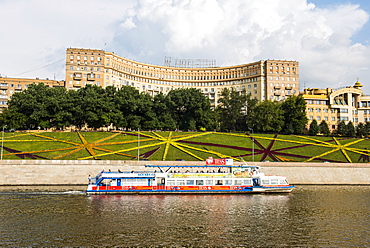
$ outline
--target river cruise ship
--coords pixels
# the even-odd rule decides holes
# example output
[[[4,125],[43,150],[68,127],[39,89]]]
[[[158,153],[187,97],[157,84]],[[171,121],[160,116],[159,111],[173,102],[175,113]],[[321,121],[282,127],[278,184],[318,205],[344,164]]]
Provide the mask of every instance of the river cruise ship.
[[[208,164],[203,166],[163,165],[146,165],[147,171],[102,171],[94,178],[89,178],[89,182],[86,193],[91,194],[235,194],[258,193],[287,193],[292,191],[294,186],[288,184],[285,176],[268,176],[258,170],[261,169],[257,166],[239,165],[241,166],[223,164],[223,165]]]

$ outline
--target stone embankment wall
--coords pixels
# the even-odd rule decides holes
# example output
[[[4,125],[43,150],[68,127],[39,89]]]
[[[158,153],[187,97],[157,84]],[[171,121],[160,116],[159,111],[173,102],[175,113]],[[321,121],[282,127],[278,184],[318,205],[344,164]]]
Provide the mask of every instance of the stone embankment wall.
[[[0,174],[1,176],[0,185],[83,185],[87,184],[89,175],[94,176],[99,173],[102,169],[115,171],[119,169],[122,170],[145,170],[145,164],[160,165],[204,165],[204,162],[179,161],[116,161],[94,160],[2,160],[0,163]],[[261,171],[268,175],[286,175],[290,184],[342,184],[365,185],[370,185],[370,163],[292,163],[270,162],[251,162],[247,165],[257,165],[262,167]]]

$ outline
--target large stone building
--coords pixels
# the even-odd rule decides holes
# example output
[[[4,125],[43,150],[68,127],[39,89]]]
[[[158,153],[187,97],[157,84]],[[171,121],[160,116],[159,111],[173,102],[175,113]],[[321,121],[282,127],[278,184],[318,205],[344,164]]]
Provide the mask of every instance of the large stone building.
[[[191,87],[199,89],[210,99],[213,107],[216,107],[221,92],[223,88],[233,88],[238,91],[246,90],[252,97],[261,100],[284,100],[290,95],[299,94],[299,73],[298,62],[294,61],[272,60],[260,61],[248,64],[224,67],[209,67],[205,68],[161,66],[148,64],[135,61],[119,56],[111,52],[107,52],[102,50],[69,48],[66,54],[66,87],[69,89],[78,89],[88,84],[92,84],[104,87],[113,86],[119,88],[123,86],[133,86],[141,92],[146,92],[153,96],[160,92],[167,93],[172,89],[187,87]]]
[[[20,92],[28,88],[28,85],[35,83],[36,84],[42,83],[46,85],[48,87],[65,87],[65,82],[63,81],[59,81],[46,79],[42,79],[36,78],[36,79],[14,78],[6,78],[0,77],[0,112],[2,112],[7,106],[8,100],[10,100],[12,95],[16,92]]]
[[[330,129],[335,130],[339,122],[343,121],[347,124],[350,120],[356,126],[360,123],[370,121],[370,97],[363,94],[361,82],[357,81],[354,86],[344,87],[335,90],[330,88],[322,89],[316,89],[318,88],[311,89],[309,88],[304,90],[301,94],[306,101],[307,105],[306,110],[307,116],[309,120],[308,126],[315,119],[319,124],[323,121],[327,122]]]
[[[297,61],[273,60],[267,60],[241,65],[223,67],[207,66],[209,67],[163,66],[153,65],[130,60],[103,50],[72,48],[66,50],[66,76],[65,81],[60,81],[45,79],[0,78],[0,111],[7,107],[7,102],[13,93],[26,89],[31,83],[43,83],[49,87],[65,87],[72,90],[76,90],[88,84],[92,84],[104,87],[113,86],[119,88],[123,86],[133,86],[141,92],[146,92],[153,96],[160,92],[167,93],[172,89],[190,87],[200,89],[210,100],[214,108],[217,103],[223,88],[233,88],[238,91],[246,90],[252,97],[261,100],[284,100],[291,95],[299,95],[299,66]],[[362,85],[357,81],[353,87],[346,87],[334,90],[330,88],[324,89],[305,89],[301,94],[307,102],[307,116],[310,122],[315,119],[319,123],[325,119],[331,129],[335,129],[340,121],[351,121],[356,125],[361,122],[370,121],[370,96],[365,96],[362,91]]]

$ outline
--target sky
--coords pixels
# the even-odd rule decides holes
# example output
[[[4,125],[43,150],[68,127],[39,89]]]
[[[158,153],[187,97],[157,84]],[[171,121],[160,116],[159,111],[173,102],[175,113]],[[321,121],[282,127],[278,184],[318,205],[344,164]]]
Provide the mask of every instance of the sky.
[[[175,59],[205,59],[216,60],[217,66],[232,66],[270,59],[291,60],[298,61],[300,68],[300,88],[337,88],[354,85],[358,78],[361,83],[365,94],[370,96],[370,0],[180,0],[0,0],[0,73],[1,77],[24,78],[46,78],[60,80],[65,80],[65,53],[67,48],[81,48],[102,49],[136,61],[157,65],[164,65],[165,56]]]

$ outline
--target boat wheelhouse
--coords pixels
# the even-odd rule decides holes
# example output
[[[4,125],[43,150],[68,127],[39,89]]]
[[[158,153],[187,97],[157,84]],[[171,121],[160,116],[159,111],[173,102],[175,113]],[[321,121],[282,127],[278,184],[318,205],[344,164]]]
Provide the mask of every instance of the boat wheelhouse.
[[[267,176],[260,172],[258,166],[253,166],[243,165],[239,166],[229,165],[212,165],[198,166],[146,165],[147,168],[156,169],[145,171],[118,171],[114,172],[102,170],[95,178],[90,178],[88,187],[86,192],[89,194],[226,194],[267,193],[287,193],[292,191],[294,187],[288,184],[285,176]]]

